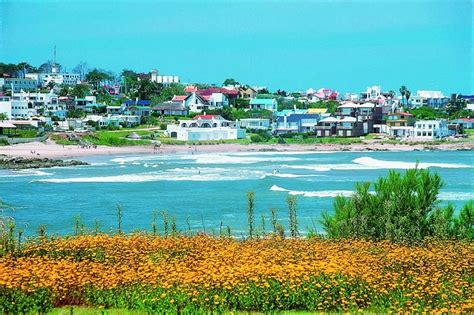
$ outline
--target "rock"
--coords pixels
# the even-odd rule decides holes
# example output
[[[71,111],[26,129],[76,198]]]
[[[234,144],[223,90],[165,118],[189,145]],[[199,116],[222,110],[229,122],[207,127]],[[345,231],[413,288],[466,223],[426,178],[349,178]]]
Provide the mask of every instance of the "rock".
[[[60,167],[75,166],[86,165],[90,165],[87,163],[82,161],[74,160],[66,160],[43,158],[34,158],[16,157],[12,157],[0,156],[0,169],[12,169],[16,170],[21,169],[43,168]]]

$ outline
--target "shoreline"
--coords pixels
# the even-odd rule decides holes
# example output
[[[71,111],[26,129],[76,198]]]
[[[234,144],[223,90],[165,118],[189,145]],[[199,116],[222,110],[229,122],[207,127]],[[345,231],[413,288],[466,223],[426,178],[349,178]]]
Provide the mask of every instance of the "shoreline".
[[[434,150],[443,151],[470,151],[474,150],[474,143],[468,142],[458,142],[438,144],[431,144],[427,143],[419,144],[392,144],[377,142],[371,142],[351,144],[313,144],[309,145],[303,144],[236,144],[192,145],[162,145],[156,151],[152,145],[142,146],[128,146],[118,147],[98,146],[95,148],[84,148],[74,145],[61,145],[49,140],[45,142],[33,142],[0,147],[0,156],[1,154],[11,157],[29,157],[65,159],[104,155],[137,154],[161,154],[188,153],[192,152],[201,153],[244,152],[295,152],[299,151],[316,152],[324,151],[337,152],[389,151],[404,151],[408,152],[413,151]]]

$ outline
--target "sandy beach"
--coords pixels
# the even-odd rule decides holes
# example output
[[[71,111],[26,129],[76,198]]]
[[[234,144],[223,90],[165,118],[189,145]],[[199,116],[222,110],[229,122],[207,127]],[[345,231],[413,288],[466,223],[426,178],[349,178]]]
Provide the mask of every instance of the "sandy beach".
[[[34,142],[0,147],[0,154],[18,157],[42,157],[64,159],[78,158],[86,156],[103,155],[138,154],[162,154],[191,152],[202,153],[233,152],[266,151],[405,151],[428,150],[474,150],[474,143],[470,142],[456,142],[433,145],[427,144],[391,144],[376,142],[370,142],[346,145],[342,144],[329,144],[305,145],[293,144],[289,145],[285,144],[251,144],[247,145],[237,144],[193,145],[162,145],[156,152],[153,146],[130,146],[120,147],[98,146],[95,148],[81,148],[81,146],[67,145],[63,146],[49,140],[45,142]]]

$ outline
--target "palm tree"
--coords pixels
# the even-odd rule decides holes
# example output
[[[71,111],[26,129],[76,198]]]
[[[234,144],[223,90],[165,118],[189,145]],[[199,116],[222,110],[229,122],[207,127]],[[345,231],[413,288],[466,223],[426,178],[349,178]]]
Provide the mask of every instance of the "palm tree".
[[[406,86],[402,85],[399,90],[402,96],[402,103],[404,103],[403,100],[405,97],[407,89]]]
[[[411,94],[412,93],[408,90],[406,90],[405,95],[407,103],[407,107],[409,105],[409,101]]]

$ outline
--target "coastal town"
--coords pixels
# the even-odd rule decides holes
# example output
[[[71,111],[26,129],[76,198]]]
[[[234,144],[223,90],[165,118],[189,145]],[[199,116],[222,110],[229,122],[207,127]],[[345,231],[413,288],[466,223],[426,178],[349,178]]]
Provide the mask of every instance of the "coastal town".
[[[130,144],[163,144],[228,142],[247,143],[307,144],[343,141],[349,139],[386,139],[402,143],[452,141],[467,138],[474,128],[474,95],[428,90],[411,91],[407,86],[384,88],[378,85],[370,86],[363,91],[339,93],[337,88],[314,87],[303,91],[268,90],[265,86],[248,85],[229,78],[221,84],[211,84],[199,82],[182,82],[179,75],[163,75],[154,69],[145,74],[125,69],[119,76],[105,70],[89,69],[83,62],[70,72],[62,71],[60,63],[48,61],[37,68],[25,62],[18,64],[0,64],[0,143],[5,145],[37,141],[53,140],[60,144],[76,144],[88,146],[99,144],[114,146]],[[108,143],[94,140],[94,133],[101,131],[131,131],[120,136],[120,141]],[[154,132],[141,134],[134,131],[140,128]]]

